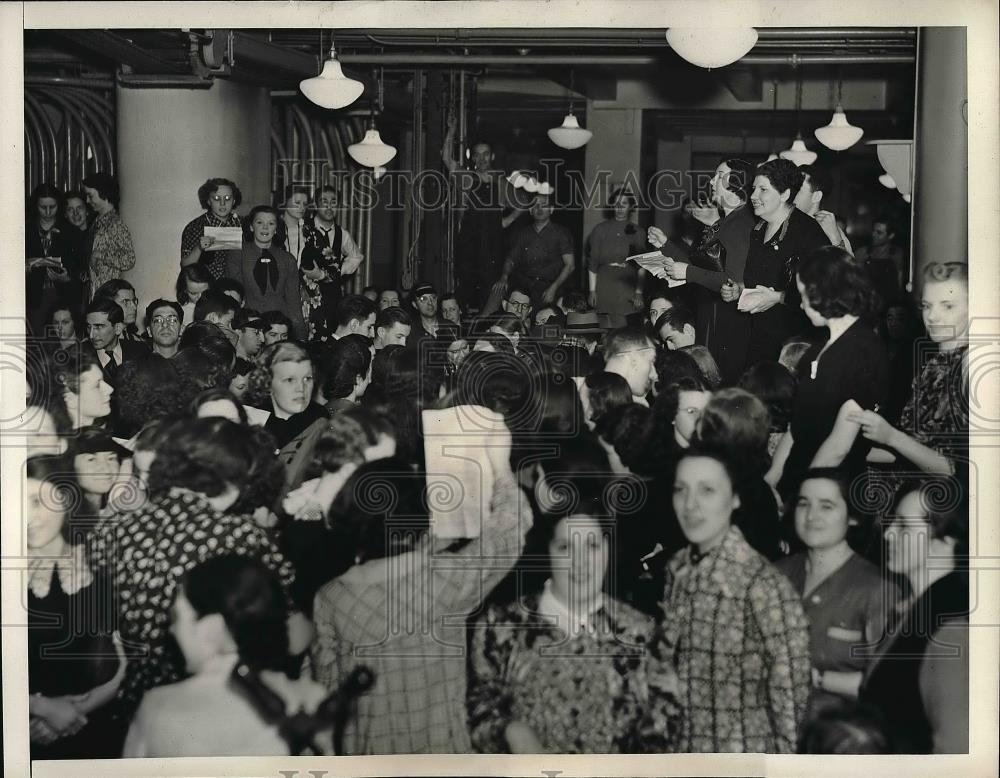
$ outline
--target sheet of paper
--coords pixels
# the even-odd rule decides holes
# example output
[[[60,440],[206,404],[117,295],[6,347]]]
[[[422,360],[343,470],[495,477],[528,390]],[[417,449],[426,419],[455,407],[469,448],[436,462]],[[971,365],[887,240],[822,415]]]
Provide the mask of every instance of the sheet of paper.
[[[737,307],[739,311],[745,312],[755,305],[758,301],[758,297],[763,290],[759,290],[756,286],[752,288],[744,288],[737,302]]]
[[[442,539],[474,538],[481,534],[483,520],[487,519],[493,488],[494,474],[487,454],[490,438],[506,429],[501,415],[481,406],[457,406],[452,408],[423,411],[422,418],[426,468],[427,499],[433,536]]]
[[[680,280],[676,280],[666,277],[666,269],[670,258],[664,256],[659,250],[636,255],[629,256],[626,261],[633,261],[648,272],[660,279],[667,281],[669,287],[673,287],[684,285],[686,281]]]
[[[238,227],[218,227],[206,226],[204,229],[204,236],[215,238],[215,242],[211,245],[211,250],[219,250],[242,249],[243,235],[242,228]]]

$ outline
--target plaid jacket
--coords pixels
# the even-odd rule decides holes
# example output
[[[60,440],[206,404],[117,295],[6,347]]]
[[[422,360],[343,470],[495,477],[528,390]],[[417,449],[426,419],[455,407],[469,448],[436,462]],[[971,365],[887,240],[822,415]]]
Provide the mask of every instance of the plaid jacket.
[[[484,598],[514,565],[523,547],[524,536],[531,525],[531,512],[526,499],[509,475],[495,482],[490,515],[483,523],[481,537],[457,548],[436,549],[427,535],[415,551],[361,564],[325,585],[316,595],[314,609],[316,633],[313,651],[314,676],[329,689],[335,689],[357,665],[368,665],[375,673],[374,687],[359,698],[357,713],[344,731],[344,754],[467,753],[472,751],[466,716],[466,624],[468,616],[479,609]]]
[[[661,655],[675,655],[684,715],[677,752],[794,753],[809,694],[811,675],[808,623],[799,598],[787,578],[749,546],[739,529],[732,526],[720,544],[694,565],[689,548],[681,550],[669,562],[660,648]]]

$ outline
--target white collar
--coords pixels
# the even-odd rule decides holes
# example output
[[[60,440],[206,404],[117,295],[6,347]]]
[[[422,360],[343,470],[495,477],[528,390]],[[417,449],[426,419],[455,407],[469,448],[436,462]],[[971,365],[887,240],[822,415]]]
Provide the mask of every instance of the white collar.
[[[34,558],[28,564],[28,590],[40,599],[47,597],[50,591],[53,569],[57,573],[61,589],[69,596],[91,584],[93,577],[88,565],[83,545],[70,546],[68,555],[58,557]]]
[[[538,612],[542,615],[555,619],[556,626],[574,635],[586,632],[595,632],[594,617],[605,605],[605,598],[603,593],[592,603],[586,613],[579,613],[562,603],[552,592],[552,581],[550,577],[545,583],[543,591],[538,602]]]
[[[112,350],[118,367],[121,367],[123,358],[122,341],[120,337],[119,338],[117,344]],[[99,360],[103,368],[110,360],[110,357],[105,349],[98,349],[95,347]]]

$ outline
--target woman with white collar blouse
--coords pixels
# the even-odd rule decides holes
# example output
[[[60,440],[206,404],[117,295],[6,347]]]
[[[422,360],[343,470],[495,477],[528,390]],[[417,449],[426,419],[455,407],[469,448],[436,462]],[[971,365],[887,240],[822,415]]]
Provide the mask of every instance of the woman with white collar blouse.
[[[653,620],[608,593],[615,523],[600,496],[608,491],[580,472],[571,485],[559,460],[545,466],[560,479],[549,484],[543,474],[536,489],[541,515],[535,520],[522,560],[546,558],[549,576],[542,586],[511,602],[490,604],[473,629],[467,697],[470,733],[475,750],[488,753],[616,753],[661,752],[671,749],[679,726],[679,706],[668,689],[653,708],[649,702],[649,642],[653,633]],[[657,677],[674,678],[669,667],[657,665]],[[606,456],[597,448],[604,460],[602,472],[609,472]],[[567,502],[562,499],[569,494],[576,495]]]

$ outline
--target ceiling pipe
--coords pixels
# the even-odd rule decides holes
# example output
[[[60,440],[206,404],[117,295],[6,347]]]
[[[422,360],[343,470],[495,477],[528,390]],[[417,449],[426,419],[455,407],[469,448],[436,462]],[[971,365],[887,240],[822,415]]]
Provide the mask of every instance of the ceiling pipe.
[[[662,56],[642,55],[623,56],[575,55],[454,55],[426,53],[393,53],[389,54],[337,54],[342,63],[373,65],[416,65],[422,67],[444,67],[478,65],[516,66],[520,65],[551,66],[581,65],[640,66],[663,64]],[[785,65],[792,66],[842,64],[911,64],[916,60],[913,55],[881,54],[853,55],[793,55],[748,55],[732,64],[755,65]]]
[[[644,39],[615,38],[611,39],[583,39],[562,37],[485,39],[470,40],[411,38],[387,38],[368,35],[364,37],[366,43],[382,47],[465,48],[523,47],[532,49],[561,48],[599,48],[668,49],[663,37]],[[913,48],[913,43],[905,39],[882,39],[808,40],[772,39],[757,42],[755,49],[777,49],[794,47],[799,50],[810,49],[828,50],[832,48],[855,50],[875,48],[908,50]]]
[[[757,27],[758,38],[762,40],[783,38],[799,40],[812,38],[819,39],[839,38],[848,39],[886,39],[890,38],[916,40],[916,28],[880,28],[876,27],[856,28],[775,28]],[[420,30],[420,36],[414,36],[410,30],[408,37],[417,40],[433,37],[465,41],[489,38],[497,39],[514,38],[539,38],[539,28],[431,28]],[[544,31],[553,35],[579,39],[592,38],[656,39],[663,41],[667,28],[549,28]],[[363,30],[343,30],[338,33],[344,39],[360,34],[372,37]],[[388,30],[381,34],[391,36],[392,32]]]
[[[110,89],[114,88],[115,84],[113,80],[105,78],[96,79],[33,75],[25,75],[24,80],[25,86],[47,86],[80,87],[96,89]]]

